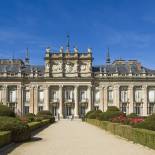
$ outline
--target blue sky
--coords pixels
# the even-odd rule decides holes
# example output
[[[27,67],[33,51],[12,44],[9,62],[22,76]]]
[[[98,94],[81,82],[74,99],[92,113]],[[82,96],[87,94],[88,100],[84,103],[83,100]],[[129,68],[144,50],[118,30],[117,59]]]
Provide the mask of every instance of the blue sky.
[[[70,38],[71,48],[76,45],[80,51],[85,51],[89,47],[93,48],[94,62],[96,65],[105,63],[106,50],[109,46],[112,60],[119,58],[128,59],[137,59],[143,63],[146,67],[155,68],[155,1],[153,0],[79,0],[4,0],[0,0],[0,58],[12,58],[13,54],[15,58],[24,58],[26,49],[28,46],[30,53],[31,63],[36,64],[43,64],[44,60],[43,60],[45,49],[46,47],[50,46],[52,50],[58,50],[60,46],[66,46],[66,35],[70,33]]]

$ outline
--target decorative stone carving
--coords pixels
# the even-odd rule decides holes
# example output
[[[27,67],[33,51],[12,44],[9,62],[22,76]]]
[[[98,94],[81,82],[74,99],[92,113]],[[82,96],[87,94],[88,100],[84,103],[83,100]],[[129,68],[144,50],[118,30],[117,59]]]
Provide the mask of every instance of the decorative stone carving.
[[[46,49],[46,53],[50,53],[51,49],[50,51],[50,47],[49,47],[47,48]]]
[[[58,72],[62,71],[62,62],[58,61],[55,61],[52,67],[52,71],[57,72],[58,70]]]
[[[65,68],[66,72],[69,73],[73,71],[74,65],[73,63],[69,62],[67,62]]]
[[[82,65],[81,63],[80,70],[83,72],[89,72],[91,70],[91,66],[90,63],[83,63]]]

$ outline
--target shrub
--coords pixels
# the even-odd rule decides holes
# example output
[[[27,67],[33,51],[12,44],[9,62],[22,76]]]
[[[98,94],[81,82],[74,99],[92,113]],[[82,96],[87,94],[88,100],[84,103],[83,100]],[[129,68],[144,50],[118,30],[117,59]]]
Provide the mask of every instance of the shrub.
[[[92,110],[88,112],[87,112],[85,116],[87,119],[89,115],[95,111],[96,110]]]
[[[37,117],[40,117],[38,118],[42,120],[45,119],[50,119],[51,124],[52,123],[55,122],[55,117],[53,117],[51,112],[47,110],[43,111],[38,112]]]
[[[118,107],[114,106],[110,106],[109,108],[108,106],[107,112],[110,112],[113,111],[111,112],[120,111]]]
[[[35,121],[35,114],[31,113],[27,113],[24,117],[26,117],[26,118],[28,122],[32,122]]]
[[[4,105],[0,104],[0,116],[6,116],[15,117],[15,113],[8,107]]]
[[[116,117],[112,118],[112,120],[111,121],[115,123],[129,124],[129,120],[124,113]]]
[[[102,111],[100,110],[93,111],[95,110],[91,111],[90,111],[86,114],[86,118],[95,119],[97,119],[99,116],[100,118],[100,116],[102,113]]]
[[[131,114],[127,115],[128,118],[132,118],[137,117],[137,114],[135,113],[129,113]]]
[[[0,118],[0,130],[3,131],[11,131],[11,136],[13,141],[16,142],[20,142],[30,139],[30,131],[29,126],[25,123],[21,122],[19,119],[10,117],[2,116]]]
[[[11,143],[11,132],[9,131],[1,131],[0,134],[0,147],[1,147],[7,144]]]
[[[47,115],[51,115],[52,117],[52,113],[51,112],[47,110],[44,110],[37,113],[38,116]]]
[[[124,115],[122,112],[118,111],[106,111],[108,112],[104,112],[101,116],[101,119],[99,120],[109,121],[113,121],[111,120],[115,117],[121,116],[119,115]]]
[[[87,122],[94,125],[99,126],[99,127],[111,132],[112,133],[116,135],[118,135],[132,141],[136,143],[143,144],[141,145],[147,146],[153,149],[155,149],[155,132],[153,131],[143,129],[139,129],[133,128],[130,126],[126,125],[122,125],[115,123],[108,122],[104,121],[101,121],[93,119],[87,119]]]
[[[136,124],[133,125],[134,128],[140,128],[147,129],[155,131],[155,114],[151,114],[153,115],[148,116],[143,122]]]
[[[154,121],[155,123],[155,113],[151,115],[146,118],[145,121]]]

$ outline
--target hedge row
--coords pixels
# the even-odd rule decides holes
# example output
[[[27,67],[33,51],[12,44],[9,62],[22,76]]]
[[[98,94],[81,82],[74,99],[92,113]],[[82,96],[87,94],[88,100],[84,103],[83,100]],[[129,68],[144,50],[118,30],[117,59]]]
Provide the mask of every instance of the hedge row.
[[[116,135],[118,135],[129,140],[134,142],[137,143],[141,144],[150,148],[155,149],[155,131],[152,131],[144,129],[132,128],[131,126],[118,124],[119,123],[113,123],[104,121],[100,121],[95,119],[86,119],[86,123],[87,122],[89,123],[97,126]]]
[[[9,144],[9,143],[13,142],[13,140],[12,136],[11,131],[0,131],[0,148],[4,146],[5,145]],[[54,123],[49,119],[45,119],[47,120],[43,120],[40,122],[34,122],[28,123],[28,125],[30,128],[30,130],[31,132],[36,130],[37,129],[47,125],[51,123]]]
[[[28,127],[29,126],[31,131],[33,131],[37,129],[42,127],[51,123],[49,119],[45,119],[47,120],[43,120],[40,122],[34,122],[28,123]]]
[[[9,131],[1,131],[0,134],[0,147],[1,147],[7,144],[11,143],[11,132]]]

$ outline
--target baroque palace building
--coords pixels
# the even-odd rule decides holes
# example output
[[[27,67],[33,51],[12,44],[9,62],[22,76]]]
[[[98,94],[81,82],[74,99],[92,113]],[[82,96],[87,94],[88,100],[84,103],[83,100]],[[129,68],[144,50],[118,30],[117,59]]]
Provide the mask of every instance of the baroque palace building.
[[[93,59],[92,54],[92,50],[88,48],[87,52],[79,52],[76,47],[71,53],[69,46],[64,50],[61,46],[60,51],[54,52],[47,48],[45,54],[45,64],[41,66],[39,65],[33,65],[29,64],[29,57],[27,56],[25,60],[17,59],[0,59],[0,102],[3,104],[8,106],[12,109],[19,115],[23,115],[27,113],[33,113],[35,114],[39,111],[46,110],[50,110],[56,117],[59,113],[59,116],[65,118],[73,114],[77,118],[82,116],[87,112],[93,109],[99,109],[105,112],[109,106],[116,106],[120,108],[120,110],[127,114],[132,113],[137,113],[138,115],[145,116],[152,114],[155,110],[155,71],[142,66],[141,63],[136,60],[130,60],[126,61],[121,59],[113,61],[111,64],[110,59],[109,52],[107,52],[106,63],[100,66],[93,66],[92,63]]]

